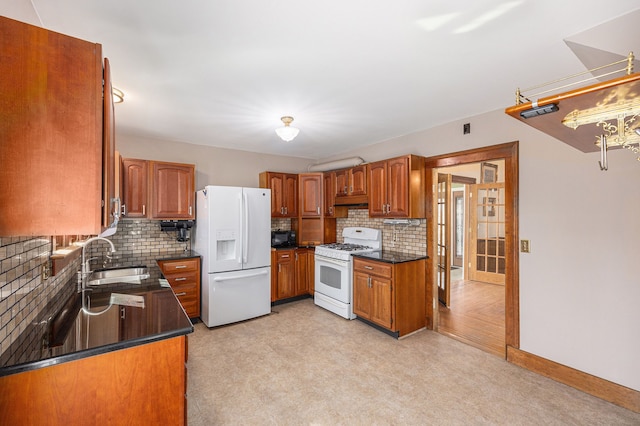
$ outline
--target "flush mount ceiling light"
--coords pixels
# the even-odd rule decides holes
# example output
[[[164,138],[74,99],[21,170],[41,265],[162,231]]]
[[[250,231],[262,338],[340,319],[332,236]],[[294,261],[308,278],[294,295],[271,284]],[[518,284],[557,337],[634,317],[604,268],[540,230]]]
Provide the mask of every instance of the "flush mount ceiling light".
[[[112,87],[113,101],[115,103],[122,103],[124,100],[124,93],[120,90],[114,87]]]
[[[291,126],[290,125],[294,119],[289,116],[284,116],[280,118],[284,124],[284,126],[276,129],[275,130],[278,136],[284,141],[288,142],[294,139],[299,133],[299,129]]]

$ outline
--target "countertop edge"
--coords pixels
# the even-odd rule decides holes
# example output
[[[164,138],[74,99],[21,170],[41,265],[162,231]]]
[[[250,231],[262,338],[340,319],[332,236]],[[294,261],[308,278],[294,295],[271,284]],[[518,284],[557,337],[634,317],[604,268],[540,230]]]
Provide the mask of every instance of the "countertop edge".
[[[156,334],[128,340],[79,351],[69,354],[56,356],[38,361],[33,361],[6,367],[0,368],[0,377],[21,373],[68,362],[86,358],[92,356],[104,354],[123,349],[127,349],[145,344],[181,336],[186,336],[194,331],[194,326],[173,330],[169,332]]]

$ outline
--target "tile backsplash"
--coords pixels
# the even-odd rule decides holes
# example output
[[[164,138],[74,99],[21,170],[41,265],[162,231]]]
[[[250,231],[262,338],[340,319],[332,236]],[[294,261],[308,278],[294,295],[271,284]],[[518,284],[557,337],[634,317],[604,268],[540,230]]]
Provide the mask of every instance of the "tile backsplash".
[[[338,218],[336,223],[337,241],[343,243],[342,232],[345,227],[368,227],[382,230],[383,240],[383,249],[407,254],[422,255],[426,255],[427,250],[426,219],[420,219],[418,226],[396,225],[388,225],[383,223],[385,219],[371,218],[367,209],[349,209],[347,218]]]
[[[45,325],[38,326],[39,316],[46,306],[59,300],[63,301],[76,290],[75,277],[80,263],[79,259],[69,264],[54,276],[44,280],[41,273],[42,265],[47,262],[51,248],[51,242],[49,237],[0,237],[0,354],[4,360],[9,356],[20,360],[27,351],[36,350],[41,337],[45,330]],[[24,332],[38,334],[27,338],[33,344],[21,345],[20,349],[21,353],[5,354],[11,344],[20,338]]]
[[[46,328],[42,317],[50,310],[57,312],[56,304],[63,304],[77,289],[77,272],[80,268],[81,259],[77,258],[54,276],[44,280],[41,273],[42,265],[47,262],[51,249],[51,241],[49,236],[41,237],[0,237],[0,360],[28,358],[27,352],[37,350]],[[96,242],[89,247],[87,258],[94,258],[91,262],[91,269],[120,264],[147,264],[149,259],[190,249],[190,241],[178,243],[176,231],[161,231],[159,221],[143,219],[135,220],[126,219],[119,223],[117,233],[109,238],[114,244],[116,251],[111,260],[105,257],[107,244],[103,242]],[[13,351],[17,345],[21,353],[8,353],[7,349],[19,339],[21,344],[12,346]]]
[[[418,226],[396,225],[388,225],[383,223],[385,219],[374,218],[370,218],[367,209],[349,209],[347,218],[340,218],[336,219],[336,236],[338,242],[343,242],[342,232],[345,227],[368,227],[382,230],[383,238],[383,249],[407,254],[422,255],[426,255],[427,249],[426,219],[420,219]],[[271,222],[271,230],[291,230],[291,220],[287,218],[274,218]]]

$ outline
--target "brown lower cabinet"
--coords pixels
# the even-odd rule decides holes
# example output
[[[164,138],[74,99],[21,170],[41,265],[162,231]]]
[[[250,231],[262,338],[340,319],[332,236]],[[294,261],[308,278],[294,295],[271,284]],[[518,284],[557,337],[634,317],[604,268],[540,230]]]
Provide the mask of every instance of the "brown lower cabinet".
[[[425,327],[426,323],[425,274],[425,261],[421,260],[392,264],[384,262],[354,258],[353,273],[353,287],[354,313],[359,317],[395,333],[399,337]]]
[[[314,287],[314,250],[305,248],[294,248],[288,249],[272,250],[272,281],[271,302],[309,294],[313,295]]]
[[[15,374],[0,378],[0,425],[36,425],[109,424],[161,424],[186,425],[186,386],[187,336],[180,336],[167,339]]]
[[[195,257],[176,260],[161,260],[157,262],[164,276],[168,281],[174,292],[189,318],[195,318],[200,317],[201,311],[201,274],[200,257]]]

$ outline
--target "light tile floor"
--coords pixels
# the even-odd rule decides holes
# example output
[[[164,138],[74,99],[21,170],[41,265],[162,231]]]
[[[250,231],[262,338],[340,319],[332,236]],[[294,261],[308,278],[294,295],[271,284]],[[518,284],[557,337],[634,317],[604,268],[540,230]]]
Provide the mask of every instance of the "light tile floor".
[[[357,320],[349,321],[315,306],[311,299],[275,306],[271,315],[216,329],[208,329],[200,322],[189,338],[188,384],[188,419],[190,425],[476,425],[494,424],[517,425],[640,425],[640,415],[508,363],[502,359],[434,332],[424,330],[399,341]]]

